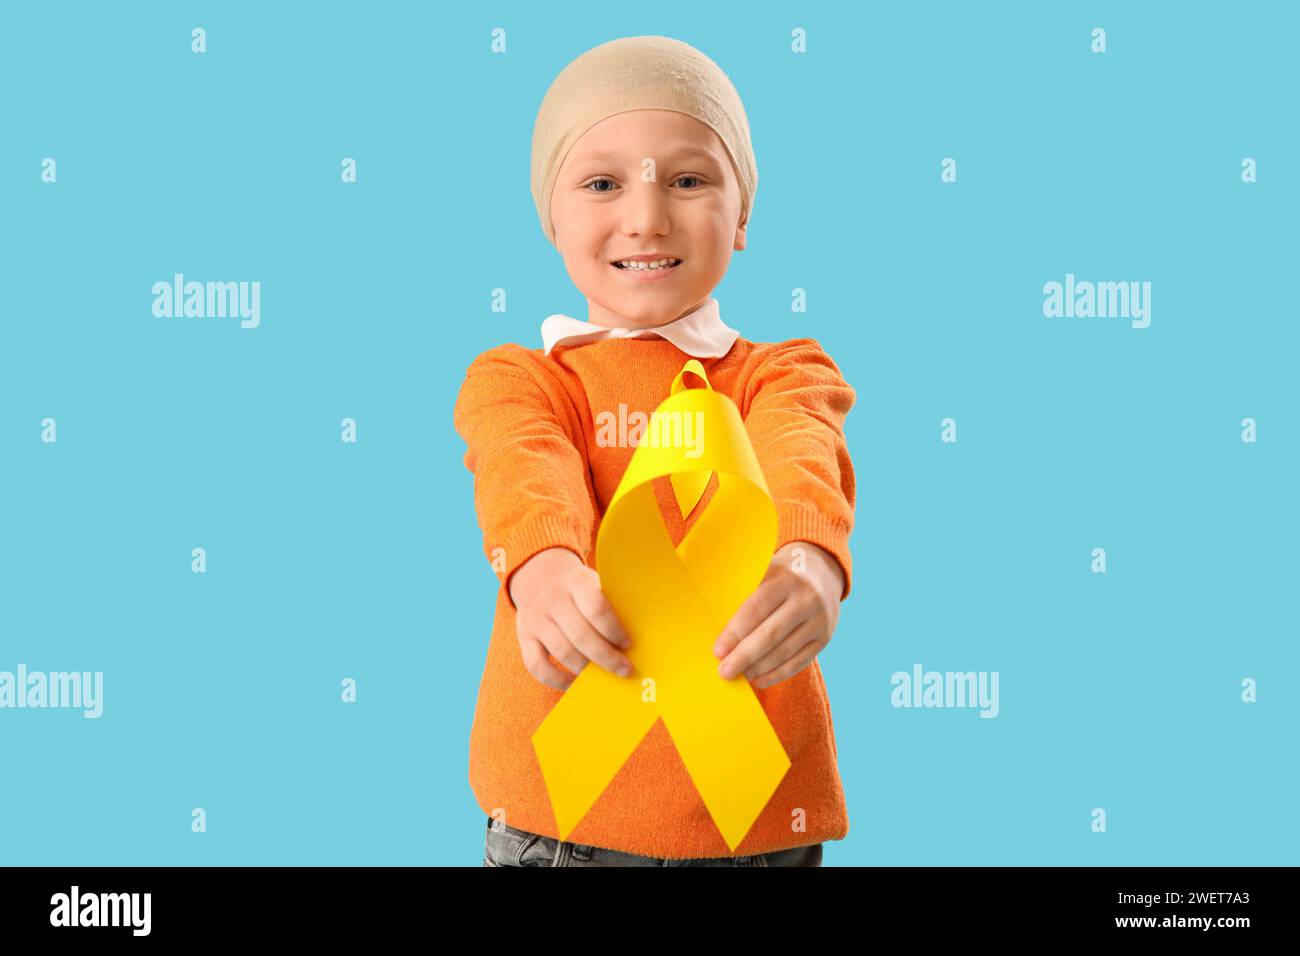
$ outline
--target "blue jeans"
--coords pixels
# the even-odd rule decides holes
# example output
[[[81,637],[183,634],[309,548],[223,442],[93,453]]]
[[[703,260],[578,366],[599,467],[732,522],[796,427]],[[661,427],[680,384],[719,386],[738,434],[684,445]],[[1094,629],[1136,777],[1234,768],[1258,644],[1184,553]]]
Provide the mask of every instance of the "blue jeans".
[[[732,866],[755,867],[788,866],[821,866],[823,850],[821,843],[750,856],[683,859],[663,859],[557,840],[498,823],[488,816],[483,866]]]

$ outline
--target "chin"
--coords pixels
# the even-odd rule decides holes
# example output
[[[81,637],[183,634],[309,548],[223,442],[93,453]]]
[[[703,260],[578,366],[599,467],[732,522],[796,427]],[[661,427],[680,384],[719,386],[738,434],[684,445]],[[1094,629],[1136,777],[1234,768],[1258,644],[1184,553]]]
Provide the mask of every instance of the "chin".
[[[679,304],[676,297],[661,299],[657,297],[652,306],[650,296],[641,301],[621,303],[626,307],[613,310],[627,322],[639,328],[643,328],[661,325],[671,320],[685,308],[685,304]]]

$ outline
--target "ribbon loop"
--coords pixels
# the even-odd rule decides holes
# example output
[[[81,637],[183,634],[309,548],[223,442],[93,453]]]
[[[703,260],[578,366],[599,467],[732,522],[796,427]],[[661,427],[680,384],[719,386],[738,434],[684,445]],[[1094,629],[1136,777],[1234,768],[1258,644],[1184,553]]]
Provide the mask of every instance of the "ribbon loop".
[[[706,388],[712,391],[712,386],[708,379],[706,372],[702,364],[697,360],[693,358],[687,361],[672,383],[670,395],[674,395],[684,388],[684,376],[689,372],[696,375],[704,381]]]

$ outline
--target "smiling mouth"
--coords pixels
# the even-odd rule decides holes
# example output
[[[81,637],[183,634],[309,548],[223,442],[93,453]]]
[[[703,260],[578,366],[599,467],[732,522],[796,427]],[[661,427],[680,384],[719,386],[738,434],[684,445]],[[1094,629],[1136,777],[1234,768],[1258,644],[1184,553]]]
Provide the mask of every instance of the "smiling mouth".
[[[670,258],[668,265],[652,267],[648,265],[626,266],[619,262],[612,262],[611,265],[616,268],[624,271],[643,272],[661,272],[670,270],[675,268],[682,263],[682,259]]]

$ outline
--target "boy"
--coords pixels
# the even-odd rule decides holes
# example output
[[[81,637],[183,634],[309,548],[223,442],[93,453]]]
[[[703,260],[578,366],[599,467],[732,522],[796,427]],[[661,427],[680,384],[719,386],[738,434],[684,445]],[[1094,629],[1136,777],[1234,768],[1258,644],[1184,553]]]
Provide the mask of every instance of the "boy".
[[[844,838],[848,824],[825,685],[815,657],[829,640],[850,587],[855,482],[842,425],[857,396],[815,339],[754,344],[723,323],[712,291],[725,274],[732,251],[744,249],[757,180],[746,114],[734,87],[713,61],[680,40],[652,36],[619,39],[588,50],[560,73],[543,100],[534,130],[532,188],[544,232],[563,257],[567,273],[588,301],[588,321],[553,315],[542,324],[542,350],[505,344],[482,353],[469,367],[453,416],[464,441],[486,553],[502,580],[471,736],[470,783],[480,806],[489,815],[484,865],[820,865],[823,840]],[[583,666],[628,674],[630,637],[602,593],[593,558],[598,524],[639,442],[638,432],[692,355],[702,362],[710,386],[736,402],[777,510],[779,543],[765,578],[717,637],[718,680],[748,680],[791,762],[789,769],[733,855],[708,813],[662,721],[657,721],[569,837],[561,841],[531,737]],[[707,507],[718,482],[714,474],[697,506],[683,519],[666,478],[656,480],[655,493],[674,546]]]

